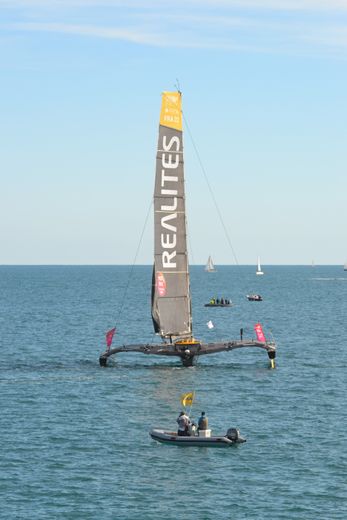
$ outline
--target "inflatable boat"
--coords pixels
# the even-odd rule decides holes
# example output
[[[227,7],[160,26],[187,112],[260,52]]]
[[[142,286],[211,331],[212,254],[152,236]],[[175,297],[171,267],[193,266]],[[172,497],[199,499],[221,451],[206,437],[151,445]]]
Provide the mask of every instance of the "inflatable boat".
[[[208,307],[232,307],[233,305],[233,303],[231,302],[229,303],[207,303],[203,306]]]
[[[153,440],[155,440],[161,443],[174,445],[176,446],[189,447],[193,446],[198,447],[227,447],[246,442],[246,439],[241,436],[239,430],[235,428],[229,428],[226,434],[217,436],[211,435],[211,430],[204,430],[194,434],[185,436],[179,435],[175,432],[170,431],[159,428],[152,428],[149,433]]]

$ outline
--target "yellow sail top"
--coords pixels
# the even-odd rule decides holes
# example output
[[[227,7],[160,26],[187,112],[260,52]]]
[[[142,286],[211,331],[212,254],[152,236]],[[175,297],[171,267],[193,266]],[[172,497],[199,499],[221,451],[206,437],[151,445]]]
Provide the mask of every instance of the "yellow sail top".
[[[182,122],[181,99],[181,92],[163,92],[162,97],[162,101],[160,117],[160,125],[176,129],[182,131]]]

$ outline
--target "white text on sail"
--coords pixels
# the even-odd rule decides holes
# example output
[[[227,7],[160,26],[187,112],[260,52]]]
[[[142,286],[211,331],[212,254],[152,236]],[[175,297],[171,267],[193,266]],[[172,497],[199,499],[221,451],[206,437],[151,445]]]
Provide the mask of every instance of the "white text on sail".
[[[161,238],[161,246],[166,249],[162,253],[162,262],[163,268],[176,268],[176,263],[174,260],[176,256],[177,232],[177,197],[178,193],[174,183],[178,183],[178,177],[171,174],[174,172],[166,172],[166,170],[173,170],[178,168],[179,164],[179,160],[180,140],[178,136],[173,136],[168,143],[165,134],[163,140],[162,166],[161,175],[161,195],[172,196],[172,204],[166,204],[161,206],[161,210],[169,213],[161,218],[161,225],[162,229]]]

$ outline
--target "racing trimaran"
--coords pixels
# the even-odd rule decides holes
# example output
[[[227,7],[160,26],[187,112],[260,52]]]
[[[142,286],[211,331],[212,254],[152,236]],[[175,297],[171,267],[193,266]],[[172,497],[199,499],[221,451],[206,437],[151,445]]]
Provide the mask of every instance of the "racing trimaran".
[[[151,343],[124,345],[108,349],[100,355],[99,361],[101,366],[106,366],[109,357],[120,352],[135,352],[180,358],[184,366],[191,366],[198,356],[248,347],[258,347],[267,351],[273,367],[276,354],[276,342],[266,340],[259,325],[256,339],[225,340],[220,342],[204,343],[193,337],[186,227],[184,174],[181,92],[163,92],[162,97],[157,154],[154,199],[154,263],[152,279],[152,318],[155,332],[162,337],[162,344]]]

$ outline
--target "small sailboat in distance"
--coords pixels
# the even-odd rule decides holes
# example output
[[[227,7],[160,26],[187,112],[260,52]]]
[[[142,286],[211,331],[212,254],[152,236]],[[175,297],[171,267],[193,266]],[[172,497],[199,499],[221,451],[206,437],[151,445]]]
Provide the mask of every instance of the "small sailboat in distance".
[[[216,272],[216,269],[213,262],[211,255],[208,258],[205,268],[205,271],[208,272]]]
[[[263,275],[264,273],[261,268],[260,259],[259,255],[258,258],[257,268],[256,275]]]
[[[347,271],[347,259],[344,265],[344,271]]]
[[[241,339],[229,339],[211,343],[205,343],[193,337],[191,299],[187,243],[183,149],[181,98],[181,92],[164,92],[162,96],[157,154],[156,159],[156,171],[154,197],[154,263],[152,277],[151,312],[154,330],[162,339],[162,343],[148,343],[124,345],[113,348],[109,345],[105,352],[100,355],[99,362],[101,366],[106,366],[108,357],[121,352],[134,352],[180,358],[184,366],[191,366],[195,358],[199,356],[248,347],[257,347],[266,350],[272,366],[276,355],[276,345],[274,341],[268,341],[262,332],[260,324],[255,325],[256,339]]]

